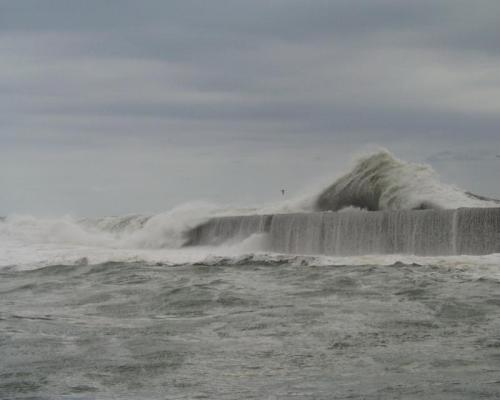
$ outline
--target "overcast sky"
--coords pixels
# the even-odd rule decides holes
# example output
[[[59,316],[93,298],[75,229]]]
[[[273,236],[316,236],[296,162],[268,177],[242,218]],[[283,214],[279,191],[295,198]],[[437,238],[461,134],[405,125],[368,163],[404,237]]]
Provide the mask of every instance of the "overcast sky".
[[[354,155],[376,144],[387,148],[403,159],[430,163],[446,181],[485,195],[500,196],[500,97],[500,4],[499,0],[219,0],[32,0],[0,0],[0,216],[13,213],[94,215],[160,211],[190,200],[206,200],[218,203],[252,204],[279,199],[281,187],[292,195],[326,177],[334,177],[346,169]]]

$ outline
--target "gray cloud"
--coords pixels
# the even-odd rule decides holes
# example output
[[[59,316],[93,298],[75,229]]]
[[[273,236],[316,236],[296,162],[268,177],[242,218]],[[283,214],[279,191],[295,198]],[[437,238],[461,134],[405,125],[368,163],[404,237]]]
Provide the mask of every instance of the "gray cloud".
[[[327,175],[349,160],[347,153],[369,144],[381,144],[414,161],[428,160],[450,180],[497,197],[489,155],[498,153],[500,142],[500,54],[498,50],[500,3],[486,0],[473,3],[460,0],[405,2],[393,0],[265,0],[96,1],[50,0],[45,2],[27,1],[0,1],[0,116],[0,180],[5,191],[0,200],[0,212],[47,212],[114,213],[166,208],[178,202],[201,197],[221,201],[261,201],[274,198],[274,188],[286,185],[295,191],[320,175]],[[476,173],[466,173],[463,155],[471,148],[482,157],[474,158]],[[115,196],[121,194],[130,199],[117,211]],[[139,201],[134,198],[139,191],[146,193]],[[245,186],[240,180],[260,183]],[[62,170],[75,177],[70,181]]]

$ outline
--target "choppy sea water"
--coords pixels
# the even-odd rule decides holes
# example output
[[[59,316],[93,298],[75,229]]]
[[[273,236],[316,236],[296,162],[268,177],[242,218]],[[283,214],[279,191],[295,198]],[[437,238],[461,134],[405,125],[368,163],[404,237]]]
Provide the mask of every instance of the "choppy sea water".
[[[457,399],[500,398],[500,277],[492,266],[395,264],[389,265],[316,265],[242,258],[240,262],[169,266],[161,264],[129,263],[108,263],[96,265],[58,265],[29,270],[3,268],[0,273],[0,399],[424,399]]]

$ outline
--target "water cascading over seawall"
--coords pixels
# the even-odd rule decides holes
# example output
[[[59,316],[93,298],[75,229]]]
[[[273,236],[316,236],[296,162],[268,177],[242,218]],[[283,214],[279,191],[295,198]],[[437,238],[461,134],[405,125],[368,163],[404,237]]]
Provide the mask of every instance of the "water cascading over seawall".
[[[319,212],[288,214],[238,216],[214,218],[190,231],[187,245],[218,245],[225,242],[236,242],[258,233],[265,234],[265,250],[283,253],[302,254],[349,255],[382,254],[449,255],[477,255],[495,253],[500,253],[500,208],[461,208],[453,210],[420,210]]]

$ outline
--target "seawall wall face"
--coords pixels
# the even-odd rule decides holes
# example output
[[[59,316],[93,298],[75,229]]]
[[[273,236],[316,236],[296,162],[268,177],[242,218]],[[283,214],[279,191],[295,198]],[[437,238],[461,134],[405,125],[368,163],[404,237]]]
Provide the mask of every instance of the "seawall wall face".
[[[478,255],[500,252],[500,208],[462,208],[454,210],[429,210],[320,212],[288,214],[240,216],[215,218],[189,232],[188,245],[216,245],[230,241],[238,241],[257,233],[266,233],[266,250],[283,253],[302,254],[347,255],[382,254],[449,255],[469,254]]]

